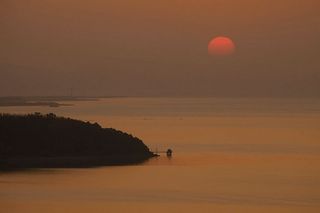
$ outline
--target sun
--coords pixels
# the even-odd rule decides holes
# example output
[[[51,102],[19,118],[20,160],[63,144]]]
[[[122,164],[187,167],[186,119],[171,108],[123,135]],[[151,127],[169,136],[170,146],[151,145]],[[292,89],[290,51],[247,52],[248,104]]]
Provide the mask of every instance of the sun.
[[[220,37],[216,37],[211,40],[208,45],[208,54],[211,55],[215,55],[226,56],[234,54],[235,52],[236,47],[235,44],[231,38],[223,36],[218,36]]]

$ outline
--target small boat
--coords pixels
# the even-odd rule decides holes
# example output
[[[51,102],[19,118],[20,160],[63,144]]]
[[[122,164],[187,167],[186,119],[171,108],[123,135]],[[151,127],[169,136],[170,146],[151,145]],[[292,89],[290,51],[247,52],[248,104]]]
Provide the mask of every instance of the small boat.
[[[172,151],[173,153],[172,149],[168,149],[166,152],[166,155],[169,157],[173,156],[172,155]]]

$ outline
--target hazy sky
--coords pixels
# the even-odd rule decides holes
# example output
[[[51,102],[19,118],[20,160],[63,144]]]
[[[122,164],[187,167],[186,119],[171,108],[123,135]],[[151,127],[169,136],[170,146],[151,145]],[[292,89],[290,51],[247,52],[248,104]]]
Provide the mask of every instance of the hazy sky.
[[[72,87],[74,95],[194,96],[277,96],[320,97],[320,0],[163,0],[159,1],[137,0],[0,0],[0,95],[69,95]],[[207,46],[211,38],[221,35],[230,36],[237,45],[236,55],[225,57],[213,57],[207,55]]]

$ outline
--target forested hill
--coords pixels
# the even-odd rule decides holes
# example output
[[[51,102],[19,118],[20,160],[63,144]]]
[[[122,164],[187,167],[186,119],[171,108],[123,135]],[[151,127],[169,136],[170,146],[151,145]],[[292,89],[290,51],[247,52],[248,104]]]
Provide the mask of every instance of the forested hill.
[[[155,155],[149,151],[147,146],[139,139],[128,134],[111,128],[102,128],[99,124],[86,122],[57,116],[53,114],[43,115],[39,113],[25,115],[18,115],[0,114],[0,161],[0,168],[1,164],[9,166],[34,167],[56,167],[89,166],[99,165],[136,163],[147,159]]]

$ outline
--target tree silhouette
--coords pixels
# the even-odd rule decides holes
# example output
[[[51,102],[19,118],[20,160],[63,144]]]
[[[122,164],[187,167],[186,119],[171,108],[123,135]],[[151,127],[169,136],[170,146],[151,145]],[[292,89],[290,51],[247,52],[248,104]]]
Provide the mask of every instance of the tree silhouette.
[[[95,123],[85,122],[68,118],[59,117],[52,113],[44,115],[39,113],[20,115],[0,114],[0,162],[7,162],[13,159],[34,159],[40,159],[49,158],[58,160],[63,158],[76,159],[87,159],[83,164],[88,164],[95,159],[93,164],[106,164],[129,163],[134,163],[155,156],[150,152],[148,147],[139,139],[126,133],[110,128],[102,128],[99,124]],[[15,164],[24,165],[23,161]],[[97,160],[99,157],[100,161]]]

